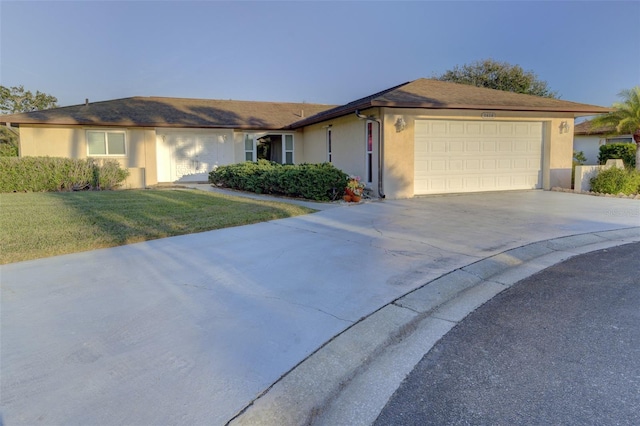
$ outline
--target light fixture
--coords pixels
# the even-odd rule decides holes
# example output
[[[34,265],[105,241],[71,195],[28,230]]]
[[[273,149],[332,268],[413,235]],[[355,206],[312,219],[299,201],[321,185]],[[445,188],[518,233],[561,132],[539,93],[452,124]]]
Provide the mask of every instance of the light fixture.
[[[567,133],[569,132],[570,128],[570,127],[567,121],[562,121],[559,127],[560,133],[560,134]]]
[[[403,117],[398,117],[394,125],[396,129],[396,132],[400,132],[406,129],[406,123]]]

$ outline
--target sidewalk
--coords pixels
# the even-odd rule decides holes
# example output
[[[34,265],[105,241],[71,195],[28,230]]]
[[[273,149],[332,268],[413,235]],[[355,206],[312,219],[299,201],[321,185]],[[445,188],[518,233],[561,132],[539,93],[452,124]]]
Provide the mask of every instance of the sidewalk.
[[[582,246],[596,247],[640,238],[640,202],[631,200],[537,191],[391,200],[330,208],[310,215],[8,265],[0,267],[2,287],[1,411],[5,424],[224,424],[232,419],[246,425],[252,418],[264,423],[277,414],[290,416],[272,420],[292,425],[314,413],[330,416],[332,401],[348,401],[345,394],[334,400],[341,382],[350,390],[362,375],[369,362],[383,362],[393,341],[413,342],[420,322],[433,322],[437,327],[429,341],[436,341],[455,320],[518,277],[579,251]],[[450,317],[431,317],[432,308],[455,299],[458,293],[469,300],[462,305],[452,302]],[[383,376],[391,381],[403,370],[393,364]],[[385,399],[386,388],[380,384],[380,396],[366,395],[373,402]],[[313,378],[313,382],[301,389],[292,385]],[[321,376],[302,374],[318,366]],[[353,410],[360,405],[355,401],[346,407]],[[414,353],[421,356],[425,347],[418,347]],[[307,395],[300,403],[290,399]],[[505,270],[505,266],[525,268]]]

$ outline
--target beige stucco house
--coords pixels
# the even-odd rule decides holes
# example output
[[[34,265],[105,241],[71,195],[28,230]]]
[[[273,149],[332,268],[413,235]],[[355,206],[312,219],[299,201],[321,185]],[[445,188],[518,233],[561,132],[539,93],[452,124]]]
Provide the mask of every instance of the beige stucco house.
[[[587,160],[585,164],[590,165],[598,165],[598,159],[600,146],[613,143],[634,143],[633,135],[629,134],[623,135],[614,135],[614,129],[605,127],[593,127],[591,121],[588,120],[575,125],[574,132],[574,151],[583,152]]]
[[[264,158],[283,163],[318,163],[328,161],[349,174],[358,175],[380,197],[403,198],[426,194],[563,187],[570,188],[573,145],[573,126],[575,117],[606,113],[608,108],[419,78],[341,106],[311,104],[138,97],[108,101],[0,117],[0,123],[20,128],[20,156],[51,156],[115,158],[132,171],[127,186],[143,187],[165,182],[206,181],[208,173],[214,166]]]

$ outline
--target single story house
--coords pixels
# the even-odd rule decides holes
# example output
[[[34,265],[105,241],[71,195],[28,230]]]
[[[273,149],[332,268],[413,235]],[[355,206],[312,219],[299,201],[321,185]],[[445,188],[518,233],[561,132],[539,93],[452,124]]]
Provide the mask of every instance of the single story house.
[[[614,129],[607,127],[594,127],[591,121],[587,120],[574,126],[574,151],[583,153],[587,159],[585,164],[590,165],[598,165],[599,149],[601,145],[615,143],[635,143],[632,134],[622,135],[612,135]]]
[[[20,128],[20,156],[51,156],[113,158],[132,171],[127,187],[144,187],[166,182],[206,181],[208,173],[215,166],[264,158],[284,163],[313,163],[330,162],[347,173],[359,176],[380,197],[403,198],[427,194],[562,187],[569,188],[571,184],[574,118],[609,112],[603,107],[489,89],[428,79],[417,79],[340,106],[299,103],[259,102],[148,97],[135,97],[19,114],[0,116],[0,123]]]

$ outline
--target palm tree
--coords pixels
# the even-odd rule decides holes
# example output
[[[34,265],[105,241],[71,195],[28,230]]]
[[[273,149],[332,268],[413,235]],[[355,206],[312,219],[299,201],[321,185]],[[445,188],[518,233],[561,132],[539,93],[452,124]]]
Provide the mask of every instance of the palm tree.
[[[612,134],[632,134],[637,147],[636,152],[636,169],[640,170],[640,86],[636,86],[631,89],[622,91],[619,95],[623,100],[623,102],[617,102],[612,105],[613,111],[607,114],[597,117],[592,120],[592,127],[608,127],[612,129]]]

